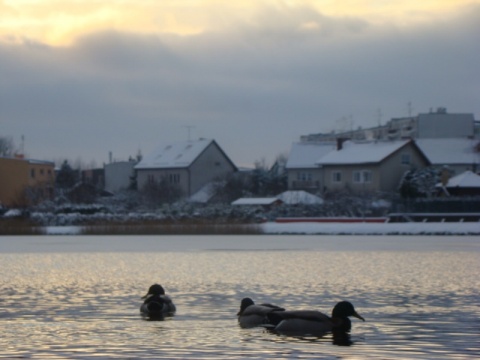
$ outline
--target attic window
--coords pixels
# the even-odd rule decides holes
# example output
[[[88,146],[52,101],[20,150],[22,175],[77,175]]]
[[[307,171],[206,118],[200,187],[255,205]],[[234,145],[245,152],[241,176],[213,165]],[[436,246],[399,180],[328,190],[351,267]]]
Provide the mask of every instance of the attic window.
[[[186,150],[190,149],[191,147],[192,149],[192,145],[190,144],[186,146],[185,149]]]
[[[178,154],[175,159],[175,160],[179,159],[184,155],[182,154]]]
[[[401,164],[404,165],[410,165],[411,161],[411,159],[410,154],[406,153],[402,153],[404,154],[401,154]]]
[[[172,147],[173,146],[169,145],[167,146],[166,146],[164,150],[166,151],[172,148]]]

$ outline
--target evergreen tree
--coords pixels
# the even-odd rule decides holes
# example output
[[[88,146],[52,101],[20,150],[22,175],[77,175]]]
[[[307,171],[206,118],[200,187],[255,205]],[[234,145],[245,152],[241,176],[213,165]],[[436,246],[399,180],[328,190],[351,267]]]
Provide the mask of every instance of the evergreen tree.
[[[75,185],[76,181],[76,172],[72,169],[67,160],[65,160],[62,165],[56,177],[56,185],[61,189],[69,189],[73,187]]]

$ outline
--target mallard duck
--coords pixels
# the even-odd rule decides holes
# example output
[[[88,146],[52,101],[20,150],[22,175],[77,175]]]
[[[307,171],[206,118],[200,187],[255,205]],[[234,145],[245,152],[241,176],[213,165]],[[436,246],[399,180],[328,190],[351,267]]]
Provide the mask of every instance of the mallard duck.
[[[169,296],[165,294],[165,290],[160,284],[155,284],[149,287],[148,293],[141,298],[145,300],[144,301],[140,308],[140,312],[145,316],[152,318],[162,318],[166,316],[171,316],[175,313],[176,309],[174,304]]]
[[[356,312],[352,304],[347,301],[343,301],[336,304],[332,311],[332,316],[330,317],[318,311],[310,310],[285,311],[281,312],[271,312],[267,314],[268,323],[266,327],[280,333],[322,334],[332,331],[349,332],[351,328],[351,322],[349,317],[352,316],[364,321],[366,320]]]
[[[280,312],[286,310],[278,306],[266,303],[256,305],[251,298],[245,298],[241,300],[240,310],[237,314],[238,320],[240,327],[245,328],[249,328],[262,325],[266,323],[267,319],[266,317],[268,313],[275,312]]]

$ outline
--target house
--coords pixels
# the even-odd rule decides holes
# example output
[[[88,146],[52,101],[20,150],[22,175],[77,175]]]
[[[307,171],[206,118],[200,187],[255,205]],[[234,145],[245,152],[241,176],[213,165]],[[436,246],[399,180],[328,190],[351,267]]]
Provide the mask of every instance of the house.
[[[357,143],[350,141],[339,141],[337,149],[329,153],[317,160],[317,165],[323,169],[323,183],[327,191],[335,191],[346,190],[356,193],[360,193],[377,191],[384,192],[393,192],[397,190],[400,180],[405,172],[413,168],[421,168],[431,165],[429,161],[412,139],[401,141],[380,141]]]
[[[480,196],[480,175],[476,174],[471,171],[466,171],[462,173],[449,179],[446,184],[439,183],[435,186],[439,190],[439,194],[450,196]]]
[[[215,140],[201,138],[198,140],[162,144],[156,148],[153,152],[144,157],[134,168],[136,173],[138,189],[140,190],[148,184],[162,181],[166,181],[170,184],[179,188],[185,197],[189,197],[198,191],[208,183],[217,179],[225,177],[238,170],[234,164],[216,142]]]
[[[466,138],[446,138],[440,139],[436,138],[424,139],[417,139],[415,142],[429,160],[433,166],[440,169],[447,166],[453,174],[460,174],[468,170],[474,171],[480,169],[480,139],[474,139],[464,137]]]
[[[138,162],[132,159],[128,161],[118,161],[109,163],[104,165],[105,185],[104,189],[109,192],[114,193],[130,188],[134,186],[135,180],[135,170],[134,168],[137,163]]]
[[[323,170],[318,166],[317,161],[321,158],[335,149],[335,142],[297,142],[299,143],[293,143],[285,168],[286,167],[288,182],[288,190],[303,190],[315,193],[321,192],[324,186],[323,179]]]
[[[421,113],[416,116],[412,116],[397,118],[393,118],[385,124],[370,128],[361,128],[338,132],[313,134],[300,136],[302,141],[333,141],[339,138],[347,138],[358,141],[377,140],[397,140],[409,138],[419,139],[428,138],[447,138],[474,137],[478,128],[478,121],[475,122],[473,113],[448,113],[446,107],[438,107],[435,112],[432,108],[428,113]]]
[[[97,168],[93,169],[90,169],[82,170],[80,174],[81,174],[81,182],[85,184],[89,184],[98,189],[102,189],[103,191],[105,184],[105,175],[104,168]]]
[[[53,199],[54,195],[55,177],[55,166],[53,162],[44,161],[20,158],[0,157],[0,204],[7,207],[24,207],[36,204],[47,199]]]

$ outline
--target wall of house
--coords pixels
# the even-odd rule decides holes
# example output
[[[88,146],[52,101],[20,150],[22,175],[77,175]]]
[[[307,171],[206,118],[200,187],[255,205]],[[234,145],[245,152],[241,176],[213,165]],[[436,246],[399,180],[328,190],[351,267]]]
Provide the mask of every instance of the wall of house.
[[[140,169],[136,170],[137,174],[137,186],[140,191],[151,181],[160,182],[164,178],[168,179],[171,183],[178,186],[181,190],[183,194],[188,194],[189,188],[189,179],[190,175],[188,169],[184,168],[169,168],[165,169]]]
[[[217,178],[222,178],[229,174],[233,173],[236,169],[216,144],[217,143],[212,142],[193,163],[190,167],[191,182],[188,196],[192,195],[202,188],[203,186]]]
[[[330,165],[324,166],[324,183],[326,191],[336,191],[347,190],[356,193],[369,192],[374,191],[379,188],[378,166],[370,164],[371,165]],[[358,171],[367,171],[371,172],[371,182],[354,183],[353,179],[354,173]],[[341,175],[341,182],[334,181],[334,174],[339,172]]]
[[[468,137],[474,135],[474,119],[473,114],[449,114],[438,111],[434,113],[422,114],[418,115],[418,138],[451,138]]]
[[[389,156],[381,165],[379,179],[380,177],[379,191],[397,191],[398,187],[403,176],[407,171],[413,168],[420,169],[429,165],[417,150],[416,147],[409,143],[403,148]],[[402,156],[409,155],[410,159],[410,164],[402,164]]]
[[[3,206],[13,206],[15,203],[20,201],[24,190],[28,183],[28,164],[26,161],[18,159],[0,158],[0,201]]]
[[[327,191],[333,191],[348,190],[357,193],[378,191],[387,192],[396,192],[404,173],[412,168],[422,168],[427,166],[427,162],[424,159],[412,144],[407,144],[406,146],[391,155],[378,164],[350,165],[330,165],[324,166],[324,181]],[[354,182],[354,173],[361,171],[369,171],[372,179],[368,182]],[[342,182],[333,182],[333,176],[334,172],[342,172]],[[410,160],[408,163],[401,163],[405,155],[408,155]]]
[[[104,165],[105,179],[105,190],[114,193],[126,189],[130,186],[131,182],[131,177],[133,177],[135,173],[134,171],[135,161],[123,161],[121,162],[115,162],[108,164]]]
[[[26,200],[28,205],[33,205],[46,200],[51,200],[54,198],[55,180],[55,172],[54,163],[41,161],[27,160],[28,164],[28,182],[26,190]]]
[[[49,162],[9,158],[0,158],[0,200],[1,204],[8,207],[17,206],[26,206],[47,199],[52,199],[54,195],[54,183],[55,181],[54,164]]]
[[[323,178],[323,169],[319,168],[293,168],[287,169],[288,187],[289,190],[303,190],[316,193],[317,192],[322,192],[324,187]]]

